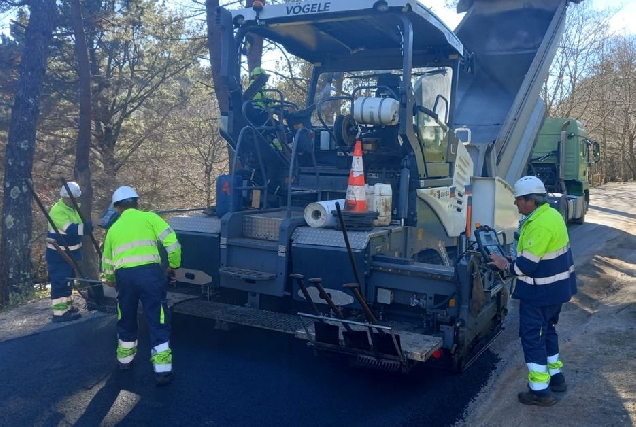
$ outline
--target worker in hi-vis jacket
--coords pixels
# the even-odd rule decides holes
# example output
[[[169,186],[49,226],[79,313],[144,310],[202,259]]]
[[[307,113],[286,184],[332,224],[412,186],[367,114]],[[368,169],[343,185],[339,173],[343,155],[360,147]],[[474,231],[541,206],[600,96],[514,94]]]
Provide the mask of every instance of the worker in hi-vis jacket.
[[[175,233],[163,219],[155,213],[138,210],[138,195],[135,190],[127,186],[122,186],[113,193],[112,202],[120,216],[108,230],[105,240],[102,262],[103,278],[106,285],[117,288],[118,339],[117,356],[119,369],[124,370],[130,369],[137,353],[138,334],[137,313],[138,301],[141,301],[150,331],[152,361],[157,385],[169,384],[173,379],[172,364],[172,352],[169,344],[171,329],[171,313],[166,302],[166,273],[176,281],[176,271],[181,265],[181,248]],[[160,244],[166,249],[169,266],[165,272],[162,267],[158,246]]]
[[[58,251],[59,247],[70,257],[76,261],[82,260],[82,241],[84,236],[92,232],[93,226],[90,220],[84,226],[79,214],[75,209],[67,189],[64,185],[59,192],[61,197],[49,212],[49,216],[57,231],[49,224],[47,235],[47,241],[54,238],[55,242],[48,241],[45,254],[51,287],[52,317],[52,322],[64,322],[78,320],[81,316],[77,308],[73,306],[71,278],[75,277],[74,269]],[[80,186],[75,182],[67,182],[73,198],[79,198],[81,194]]]
[[[249,121],[256,126],[262,126],[268,123],[271,118],[268,109],[269,99],[264,91],[264,87],[270,76],[260,67],[256,67],[251,71],[248,86],[243,95],[245,100],[252,100],[247,106],[246,114]]]
[[[551,392],[564,392],[567,388],[564,376],[561,370],[563,364],[560,359],[558,339],[556,328],[563,303],[568,302],[577,291],[576,277],[566,224],[561,214],[549,205],[545,186],[539,178],[532,176],[524,176],[514,184],[515,203],[520,214],[526,216],[520,230],[516,251],[518,255],[511,261],[498,255],[491,255],[492,260],[490,264],[515,276],[515,284],[512,297],[520,300],[519,308],[520,336],[528,371],[528,390],[518,394],[518,398],[521,403],[529,405],[550,406],[556,403],[556,399]]]

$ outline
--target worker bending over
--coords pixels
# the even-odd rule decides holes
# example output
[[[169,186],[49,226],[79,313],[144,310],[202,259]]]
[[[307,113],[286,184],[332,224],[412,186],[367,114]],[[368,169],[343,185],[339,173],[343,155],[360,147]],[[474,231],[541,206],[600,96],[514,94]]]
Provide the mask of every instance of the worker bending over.
[[[118,338],[117,355],[119,370],[129,370],[134,360],[137,350],[138,327],[137,318],[138,301],[141,301],[150,331],[152,361],[157,385],[169,384],[173,380],[172,363],[172,354],[169,343],[171,330],[171,314],[167,305],[165,285],[165,273],[174,277],[181,263],[181,248],[175,233],[163,219],[155,213],[138,210],[138,195],[132,187],[122,186],[113,193],[112,202],[120,217],[108,230],[105,240],[102,263],[103,279],[107,286],[116,287],[118,292],[117,303],[118,320],[117,325]],[[169,266],[165,272],[161,268],[158,244],[162,245],[167,253]]]
[[[81,220],[79,214],[75,209],[66,187],[62,186],[60,193],[61,197],[49,212],[49,216],[60,234],[60,236],[49,223],[47,239],[54,239],[63,250],[76,261],[80,261],[82,257],[82,241],[84,236],[92,232],[93,226],[89,220],[85,226]],[[53,243],[48,243],[45,254],[51,287],[51,295],[53,315],[52,322],[65,322],[79,319],[81,315],[73,304],[71,283],[68,279],[75,277],[74,269],[57,250]],[[73,198],[79,198],[81,194],[80,186],[75,182],[67,182]]]

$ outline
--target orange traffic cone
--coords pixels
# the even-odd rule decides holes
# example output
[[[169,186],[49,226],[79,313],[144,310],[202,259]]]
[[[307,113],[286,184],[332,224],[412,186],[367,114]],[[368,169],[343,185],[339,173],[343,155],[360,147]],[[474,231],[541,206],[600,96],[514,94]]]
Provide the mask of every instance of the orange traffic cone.
[[[349,177],[345,203],[345,210],[351,212],[367,212],[367,207],[365,189],[364,171],[363,167],[362,150],[362,141],[356,140],[354,148],[353,159]]]

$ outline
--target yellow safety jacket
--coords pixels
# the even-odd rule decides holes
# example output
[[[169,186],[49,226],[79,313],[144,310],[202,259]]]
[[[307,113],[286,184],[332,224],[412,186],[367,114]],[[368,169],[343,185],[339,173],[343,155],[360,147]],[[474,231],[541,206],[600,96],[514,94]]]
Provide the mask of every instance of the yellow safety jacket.
[[[115,271],[124,268],[129,268],[154,263],[161,263],[158,247],[158,242],[164,247],[167,253],[169,266],[173,268],[179,268],[181,264],[181,248],[175,233],[163,219],[155,213],[141,211],[130,207],[124,211],[120,217],[109,229],[105,239],[102,261],[103,277],[110,282],[115,282]]]
[[[510,272],[517,276],[513,297],[520,299],[532,305],[542,306],[565,303],[577,292],[575,269],[566,225],[560,213],[546,203],[540,206],[527,218],[522,226],[517,247],[517,257],[510,265]]]
[[[77,260],[81,260],[81,250],[84,233],[84,226],[80,218],[79,214],[74,208],[67,205],[60,198],[57,203],[49,210],[49,216],[62,236],[58,235],[50,224],[48,228],[47,237],[55,239],[60,247],[64,250],[64,242],[68,245],[68,249],[72,257]],[[46,258],[47,262],[66,262],[62,256],[57,253],[54,245],[47,243]]]
[[[267,109],[267,97],[264,91],[261,88],[253,97],[254,105],[255,105],[263,109]],[[248,84],[248,87],[255,83],[256,78],[252,77],[251,77]]]

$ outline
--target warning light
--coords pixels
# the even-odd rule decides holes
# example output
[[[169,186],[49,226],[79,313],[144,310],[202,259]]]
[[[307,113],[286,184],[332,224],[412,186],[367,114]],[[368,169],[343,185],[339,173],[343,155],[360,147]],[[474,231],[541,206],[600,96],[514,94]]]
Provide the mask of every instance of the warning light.
[[[452,297],[449,301],[449,307],[455,307],[456,303],[456,300],[453,298]]]
[[[432,353],[432,357],[435,359],[440,359],[442,356],[442,352],[439,348]]]
[[[254,0],[252,6],[253,10],[259,12],[263,10],[264,5],[263,1],[259,0]]]
[[[386,1],[382,0],[375,3],[374,6],[375,9],[380,12],[385,12],[389,10],[389,7]]]

